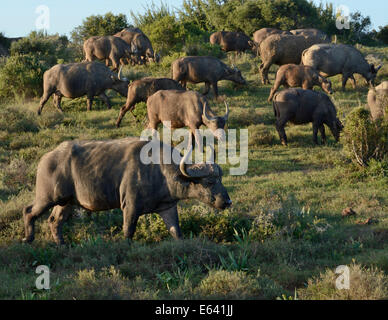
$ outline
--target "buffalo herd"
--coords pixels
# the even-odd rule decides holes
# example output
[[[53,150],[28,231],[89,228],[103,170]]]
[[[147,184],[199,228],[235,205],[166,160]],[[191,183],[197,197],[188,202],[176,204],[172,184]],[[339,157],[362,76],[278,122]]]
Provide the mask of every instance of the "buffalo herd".
[[[122,77],[122,65],[133,64],[159,63],[160,55],[154,51],[150,40],[139,28],[129,28],[110,36],[91,37],[84,42],[85,62],[57,65],[45,72],[43,83],[44,91],[38,111],[40,115],[46,102],[53,94],[55,106],[61,111],[61,98],[87,97],[87,109],[91,110],[94,97],[99,96],[110,109],[110,103],[105,91],[111,88],[128,99],[121,109],[116,123],[118,127],[127,111],[133,111],[138,102],[147,102],[148,128],[155,130],[161,122],[173,129],[185,127],[190,128],[190,151],[183,156],[173,147],[163,143],[161,149],[180,159],[179,165],[163,163],[156,165],[146,165],[140,160],[142,150],[147,142],[139,138],[99,141],[67,141],[42,157],[37,170],[35,202],[23,209],[25,232],[24,241],[31,242],[34,238],[34,222],[42,214],[53,208],[49,221],[53,237],[58,244],[63,244],[62,225],[70,215],[72,205],[78,205],[89,211],[98,211],[119,208],[123,211],[123,229],[125,237],[131,239],[135,231],[137,220],[142,214],[157,212],[163,219],[172,236],[179,239],[182,235],[179,226],[177,210],[177,202],[182,199],[195,199],[221,210],[233,204],[222,182],[222,169],[216,164],[186,164],[196,143],[201,142],[196,133],[201,124],[207,126],[219,140],[224,138],[223,131],[229,118],[229,106],[225,101],[226,113],[218,116],[211,110],[206,96],[212,86],[215,99],[219,99],[217,81],[228,80],[241,85],[247,84],[240,70],[211,56],[186,56],[173,61],[171,65],[171,78],[145,78],[131,82]],[[374,120],[383,116],[388,94],[388,80],[374,88],[375,77],[381,67],[370,64],[354,46],[332,43],[325,33],[316,29],[301,29],[286,31],[270,28],[263,28],[253,33],[253,39],[241,32],[218,31],[210,35],[210,44],[219,45],[222,50],[239,52],[248,51],[261,58],[259,71],[263,84],[269,84],[268,72],[273,63],[279,66],[268,100],[272,101],[276,127],[282,144],[287,145],[287,137],[284,129],[287,122],[298,124],[313,123],[313,142],[318,143],[317,135],[319,130],[323,144],[326,142],[325,124],[338,142],[343,125],[337,116],[336,108],[328,95],[334,92],[329,77],[341,74],[343,91],[349,78],[355,88],[355,73],[362,75],[369,85],[368,102]],[[205,91],[202,95],[196,91],[185,90],[187,83],[205,83]],[[313,91],[314,86],[320,87],[323,91]],[[279,86],[285,86],[284,90],[278,92]]]

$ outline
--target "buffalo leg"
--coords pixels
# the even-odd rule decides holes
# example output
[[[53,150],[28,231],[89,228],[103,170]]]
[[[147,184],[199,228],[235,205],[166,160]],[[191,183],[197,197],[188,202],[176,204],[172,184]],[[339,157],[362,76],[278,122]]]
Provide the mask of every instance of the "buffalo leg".
[[[215,83],[212,83],[213,90],[215,98],[217,99],[218,97],[218,87],[217,82],[213,82]]]
[[[52,94],[53,93],[49,93],[45,92],[42,97],[40,101],[40,105],[37,113],[39,114],[37,115],[40,115],[44,106],[47,102]]]
[[[322,144],[326,144],[326,137],[324,125],[323,124],[319,127],[320,135],[321,133]]]
[[[169,231],[173,238],[177,240],[182,239],[182,234],[179,225],[179,221],[177,208],[175,205],[174,207],[163,211],[159,212],[159,214],[162,218],[168,230]]]
[[[54,103],[57,109],[61,112],[63,112],[62,108],[61,107],[61,102],[62,96],[55,94],[54,95]]]
[[[279,81],[275,81],[274,85],[271,89],[269,99],[268,97],[268,102],[272,101],[274,95],[279,88],[281,84],[281,82]]]
[[[349,77],[351,77],[347,74],[343,74],[342,81],[342,90],[345,91],[346,85],[347,82]]]
[[[318,128],[321,126],[319,125],[318,124],[314,122],[313,125],[313,140],[315,144],[318,144],[318,137],[317,139],[318,132]]]
[[[262,82],[265,86],[265,84],[270,84],[268,77],[269,67],[270,69],[271,63],[264,63],[259,66],[261,67],[259,67],[262,80]]]
[[[130,106],[124,105],[120,110],[120,112],[116,122],[116,126],[119,127],[124,116],[125,116],[126,112],[130,111],[138,123],[140,121],[138,120],[133,112],[133,111],[135,107],[134,105],[128,105]]]
[[[104,102],[107,106],[108,109],[111,109],[111,105],[109,99],[105,93],[100,94],[99,96]]]
[[[92,106],[94,98],[93,96],[88,96],[87,101],[87,111],[91,111],[92,110]]]
[[[34,203],[34,204],[23,209],[23,215],[25,230],[25,238],[23,238],[23,242],[30,243],[34,240],[35,222],[37,218],[43,214],[53,206],[54,205],[48,202],[37,202],[39,203]]]
[[[72,206],[68,204],[64,206],[57,205],[54,208],[48,220],[54,241],[59,245],[63,245],[64,241],[62,231],[63,223],[67,221],[71,213]]]
[[[210,83],[209,82],[205,82],[205,90],[203,94],[203,95],[207,95],[209,93],[210,87]]]
[[[125,238],[130,239],[132,239],[136,229],[137,222],[139,217],[134,209],[129,207],[124,207],[126,208],[122,208],[123,214],[123,230]]]
[[[352,82],[353,89],[356,89],[356,81],[353,74],[352,75],[351,74],[349,78],[353,81]]]
[[[276,128],[278,132],[279,136],[280,139],[282,144],[286,146],[287,144],[287,138],[284,127],[285,127],[286,121],[283,121],[279,119],[277,119],[276,122]]]

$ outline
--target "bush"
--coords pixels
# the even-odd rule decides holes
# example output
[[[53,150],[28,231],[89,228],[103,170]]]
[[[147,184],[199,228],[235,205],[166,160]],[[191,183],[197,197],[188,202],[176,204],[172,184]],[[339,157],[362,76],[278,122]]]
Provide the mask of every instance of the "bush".
[[[21,98],[23,99],[37,97],[42,95],[43,89],[42,85],[44,72],[50,68],[50,65],[39,59],[39,57],[32,55],[17,55],[8,58],[6,64],[0,69],[0,101],[4,101]]]
[[[344,130],[344,147],[347,153],[352,159],[354,161],[361,166],[366,167],[371,159],[379,161],[383,160],[388,150],[388,124],[386,119],[374,123],[371,118],[370,111],[362,107],[360,107],[353,110],[348,116],[346,120],[346,124]]]
[[[69,62],[73,61],[72,51],[68,49],[69,41],[66,36],[52,35],[48,36],[42,32],[31,32],[27,37],[23,38],[18,41],[12,43],[10,51],[11,56],[24,55],[28,55],[33,56],[45,62],[45,64],[52,66],[58,63]]]

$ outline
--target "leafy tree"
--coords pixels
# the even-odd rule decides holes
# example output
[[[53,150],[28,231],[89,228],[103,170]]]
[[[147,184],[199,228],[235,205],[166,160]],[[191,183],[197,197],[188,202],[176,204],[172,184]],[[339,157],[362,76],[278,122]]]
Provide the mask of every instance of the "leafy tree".
[[[81,25],[77,27],[72,31],[71,35],[72,41],[79,45],[92,36],[99,36],[112,35],[122,30],[122,29],[130,27],[128,23],[126,15],[122,14],[115,15],[111,12],[109,12],[104,15],[93,15],[86,18]]]
[[[388,44],[388,25],[384,26],[386,27],[379,27],[380,31],[378,32],[376,36],[378,40],[382,41],[384,44]]]
[[[49,36],[43,32],[39,32],[33,31],[27,37],[23,38],[18,41],[12,43],[10,50],[11,56],[18,55],[26,55],[35,56],[41,60],[44,60],[47,64],[51,65],[55,65],[59,62],[72,61],[71,51],[68,49],[69,41],[67,37],[58,35],[58,34]]]

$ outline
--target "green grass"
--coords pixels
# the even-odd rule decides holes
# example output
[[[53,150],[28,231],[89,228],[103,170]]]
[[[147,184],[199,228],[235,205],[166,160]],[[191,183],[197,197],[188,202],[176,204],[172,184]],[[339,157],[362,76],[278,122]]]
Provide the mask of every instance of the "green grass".
[[[223,181],[235,205],[221,213],[195,201],[183,201],[179,204],[180,220],[185,240],[177,242],[171,239],[161,219],[156,214],[140,217],[134,240],[130,245],[123,239],[121,211],[115,210],[88,215],[83,209],[76,209],[71,220],[63,227],[67,246],[58,247],[53,244],[46,219],[40,219],[37,224],[35,242],[31,245],[20,244],[23,236],[22,208],[32,202],[37,163],[43,154],[55,148],[60,142],[71,139],[108,139],[139,135],[145,123],[136,123],[129,112],[118,130],[114,124],[124,100],[110,92],[114,106],[110,111],[97,98],[93,111],[86,112],[86,99],[63,100],[64,114],[59,114],[49,101],[40,118],[36,114],[39,100],[0,106],[0,299],[284,299],[290,297],[304,299],[387,299],[388,249],[388,173],[381,167],[361,169],[352,163],[345,154],[341,142],[337,144],[329,132],[327,146],[314,146],[312,139],[312,125],[287,126],[288,148],[281,145],[275,128],[272,106],[266,102],[271,86],[262,86],[257,73],[258,60],[246,54],[236,58],[230,54],[224,61],[238,65],[249,84],[243,87],[224,81],[219,82],[220,94],[228,99],[231,108],[229,128],[249,128],[249,170],[245,176],[228,176],[228,169]],[[355,107],[366,104],[367,88],[358,76],[358,89],[340,92],[340,78],[336,76],[333,80],[335,91],[334,98],[341,120]],[[343,264],[351,266],[351,290],[347,293],[337,291],[333,283],[335,267]],[[132,79],[150,75],[170,76],[168,63],[146,67],[142,66],[126,70]],[[35,289],[35,268],[42,264],[49,265],[51,272],[51,291],[42,291]],[[357,216],[342,219],[341,212],[348,205],[357,212]],[[376,224],[364,225],[356,223],[371,217],[378,219]],[[378,48],[378,55],[386,62],[388,55],[387,48]],[[385,63],[377,82],[387,78],[388,67]],[[218,113],[224,112],[223,104],[210,101]],[[140,104],[135,112],[145,115],[145,104]],[[191,89],[203,91],[204,85],[189,85]],[[362,48],[366,53],[373,53],[373,48]],[[269,77],[273,82],[276,66]]]

